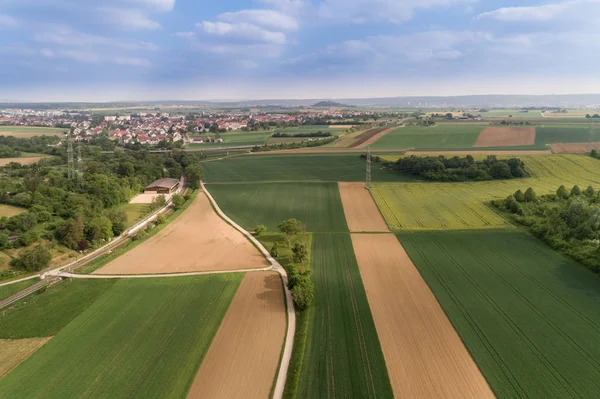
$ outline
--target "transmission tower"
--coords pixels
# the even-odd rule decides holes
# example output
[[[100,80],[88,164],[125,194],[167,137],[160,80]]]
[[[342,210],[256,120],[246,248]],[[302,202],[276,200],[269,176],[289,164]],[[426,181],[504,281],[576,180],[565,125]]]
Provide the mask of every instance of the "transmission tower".
[[[370,189],[371,181],[371,157],[370,148],[368,148],[366,163],[366,182],[365,187],[367,190]]]
[[[74,176],[74,165],[73,152],[73,148],[71,136],[71,134],[69,131],[67,138],[67,144],[68,166],[68,179],[71,180]]]
[[[77,152],[78,156],[77,175],[78,183],[79,187],[83,189],[83,161],[81,153],[81,143],[78,143]]]

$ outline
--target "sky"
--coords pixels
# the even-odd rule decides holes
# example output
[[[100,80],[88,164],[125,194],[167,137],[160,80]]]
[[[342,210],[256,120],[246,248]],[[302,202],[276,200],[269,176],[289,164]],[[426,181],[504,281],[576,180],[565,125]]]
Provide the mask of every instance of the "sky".
[[[600,93],[600,0],[531,1],[527,0],[143,0],[0,0],[0,101],[89,101],[356,98],[423,95]]]

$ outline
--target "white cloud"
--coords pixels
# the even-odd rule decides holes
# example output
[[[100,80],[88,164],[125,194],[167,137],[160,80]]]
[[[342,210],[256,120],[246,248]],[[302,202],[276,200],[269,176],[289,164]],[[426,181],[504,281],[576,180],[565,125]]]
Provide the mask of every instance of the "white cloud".
[[[103,46],[116,48],[126,50],[144,50],[155,51],[159,48],[153,43],[141,41],[128,41],[96,35],[92,35],[80,32],[74,31],[68,27],[64,26],[54,26],[47,29],[43,29],[33,35],[35,41],[46,43],[52,43],[64,46],[75,46],[84,47]]]
[[[263,10],[243,10],[235,12],[229,12],[221,14],[216,18],[219,20],[232,23],[251,23],[263,27],[278,30],[298,30],[298,23],[294,18],[275,10],[261,9]]]
[[[0,14],[0,29],[9,28],[14,28],[18,26],[19,26],[19,22],[13,17],[9,15],[6,15]]]
[[[172,10],[175,6],[176,0],[132,0],[131,3],[136,3],[142,5],[148,6],[158,11],[164,12]]]
[[[338,22],[363,23],[367,21],[381,21],[393,23],[400,23],[408,21],[413,18],[414,12],[418,9],[428,9],[436,7],[444,7],[462,3],[472,3],[478,0],[326,0],[319,5],[318,14],[321,18],[333,20]]]
[[[115,64],[126,65],[131,66],[142,67],[146,68],[151,66],[151,63],[147,60],[142,58],[132,57],[118,57],[114,59]]]
[[[477,17],[479,19],[486,19],[488,18],[506,22],[522,22],[526,21],[531,22],[543,22],[559,20],[570,21],[590,21],[590,16],[600,12],[600,0],[572,0],[562,2],[547,4],[538,6],[518,7],[507,7],[488,12],[484,12]]]
[[[191,38],[195,36],[197,34],[194,32],[175,32],[177,33],[173,33],[172,36],[186,38]]]
[[[249,23],[232,24],[223,22],[216,22],[204,21],[197,24],[197,27],[201,29],[206,33],[210,35],[242,41],[259,42],[277,44],[282,44],[286,43],[286,37],[284,33],[270,31]]]
[[[104,8],[97,11],[105,15],[104,20],[107,24],[115,25],[125,30],[155,30],[163,28],[159,23],[149,18],[149,16],[143,11],[134,9]]]

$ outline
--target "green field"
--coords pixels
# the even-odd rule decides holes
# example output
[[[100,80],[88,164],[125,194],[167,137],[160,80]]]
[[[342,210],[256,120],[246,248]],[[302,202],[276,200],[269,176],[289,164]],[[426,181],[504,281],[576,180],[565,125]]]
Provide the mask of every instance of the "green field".
[[[265,183],[263,184],[215,184],[207,186],[222,210],[230,217],[247,230],[252,230],[258,225],[263,224],[271,231],[277,231],[277,226],[281,221],[291,218],[295,218],[303,222],[309,232],[347,232],[348,228],[346,223],[337,183]]]
[[[0,380],[1,398],[70,398],[75,397],[98,398],[181,398],[185,396],[241,280],[242,274],[178,278],[136,279],[118,280],[85,311],[78,316],[44,346]]]
[[[364,160],[360,158],[358,153],[348,155],[331,155],[327,154],[297,155],[247,155],[211,162],[207,162],[200,164],[205,172],[205,183],[223,182],[334,182],[343,181],[347,182],[364,181],[366,164]],[[412,177],[381,170],[374,165],[372,173],[372,181],[414,181]]]
[[[591,141],[596,142],[600,142],[600,124],[591,130],[589,125],[556,125],[550,126],[546,125],[543,127],[536,127],[536,145],[544,145],[552,143],[582,143],[589,142],[591,136]]]
[[[475,143],[481,131],[486,126],[478,125],[455,125],[445,124],[433,127],[401,127],[389,133],[371,145],[370,148],[375,149],[413,149],[432,150],[455,149],[472,147]]]
[[[600,287],[597,277],[577,263],[558,254],[540,242],[523,233],[495,232],[475,232],[471,233],[408,233],[400,235],[400,240],[462,338],[498,398],[521,397],[540,398],[597,397],[600,387],[600,314],[597,310],[600,303]]]
[[[39,279],[30,279],[28,280],[3,286],[0,286],[0,301],[9,297],[39,282]],[[2,316],[0,316],[0,320],[2,320]]]
[[[44,291],[39,291],[0,313],[0,339],[8,339],[42,337],[48,337],[56,334],[76,317],[83,312],[102,295],[113,286],[116,280],[73,280],[58,284]]]
[[[127,226],[131,226],[142,219],[146,215],[149,213],[149,204],[123,204],[118,207],[118,209],[124,211],[127,217]]]
[[[392,230],[412,229],[421,230],[436,229],[434,230],[477,228],[492,228],[505,227],[508,223],[484,203],[496,199],[502,199],[519,190],[523,191],[532,186],[538,195],[555,192],[558,187],[563,184],[570,188],[576,183],[585,189],[589,184],[600,190],[600,162],[588,156],[568,155],[549,155],[547,156],[529,156],[519,157],[524,161],[527,171],[534,177],[530,178],[496,181],[453,183],[416,183],[398,184],[380,183],[374,184],[371,192],[387,222]]]
[[[312,243],[312,277],[315,287],[315,301],[310,310],[310,325],[297,398],[393,398],[385,363],[354,254],[350,234],[314,234]]]
[[[22,126],[12,126],[0,125],[0,133],[12,133],[16,135],[22,134],[26,134],[31,135],[31,134],[42,135],[62,135],[70,129],[46,127]]]

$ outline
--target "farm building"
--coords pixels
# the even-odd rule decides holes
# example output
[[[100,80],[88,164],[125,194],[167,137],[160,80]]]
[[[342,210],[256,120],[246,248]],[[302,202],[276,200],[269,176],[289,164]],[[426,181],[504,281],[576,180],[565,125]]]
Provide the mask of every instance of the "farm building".
[[[149,185],[145,188],[144,193],[169,194],[173,193],[179,186],[180,182],[178,179],[170,178],[163,178],[155,181]]]

